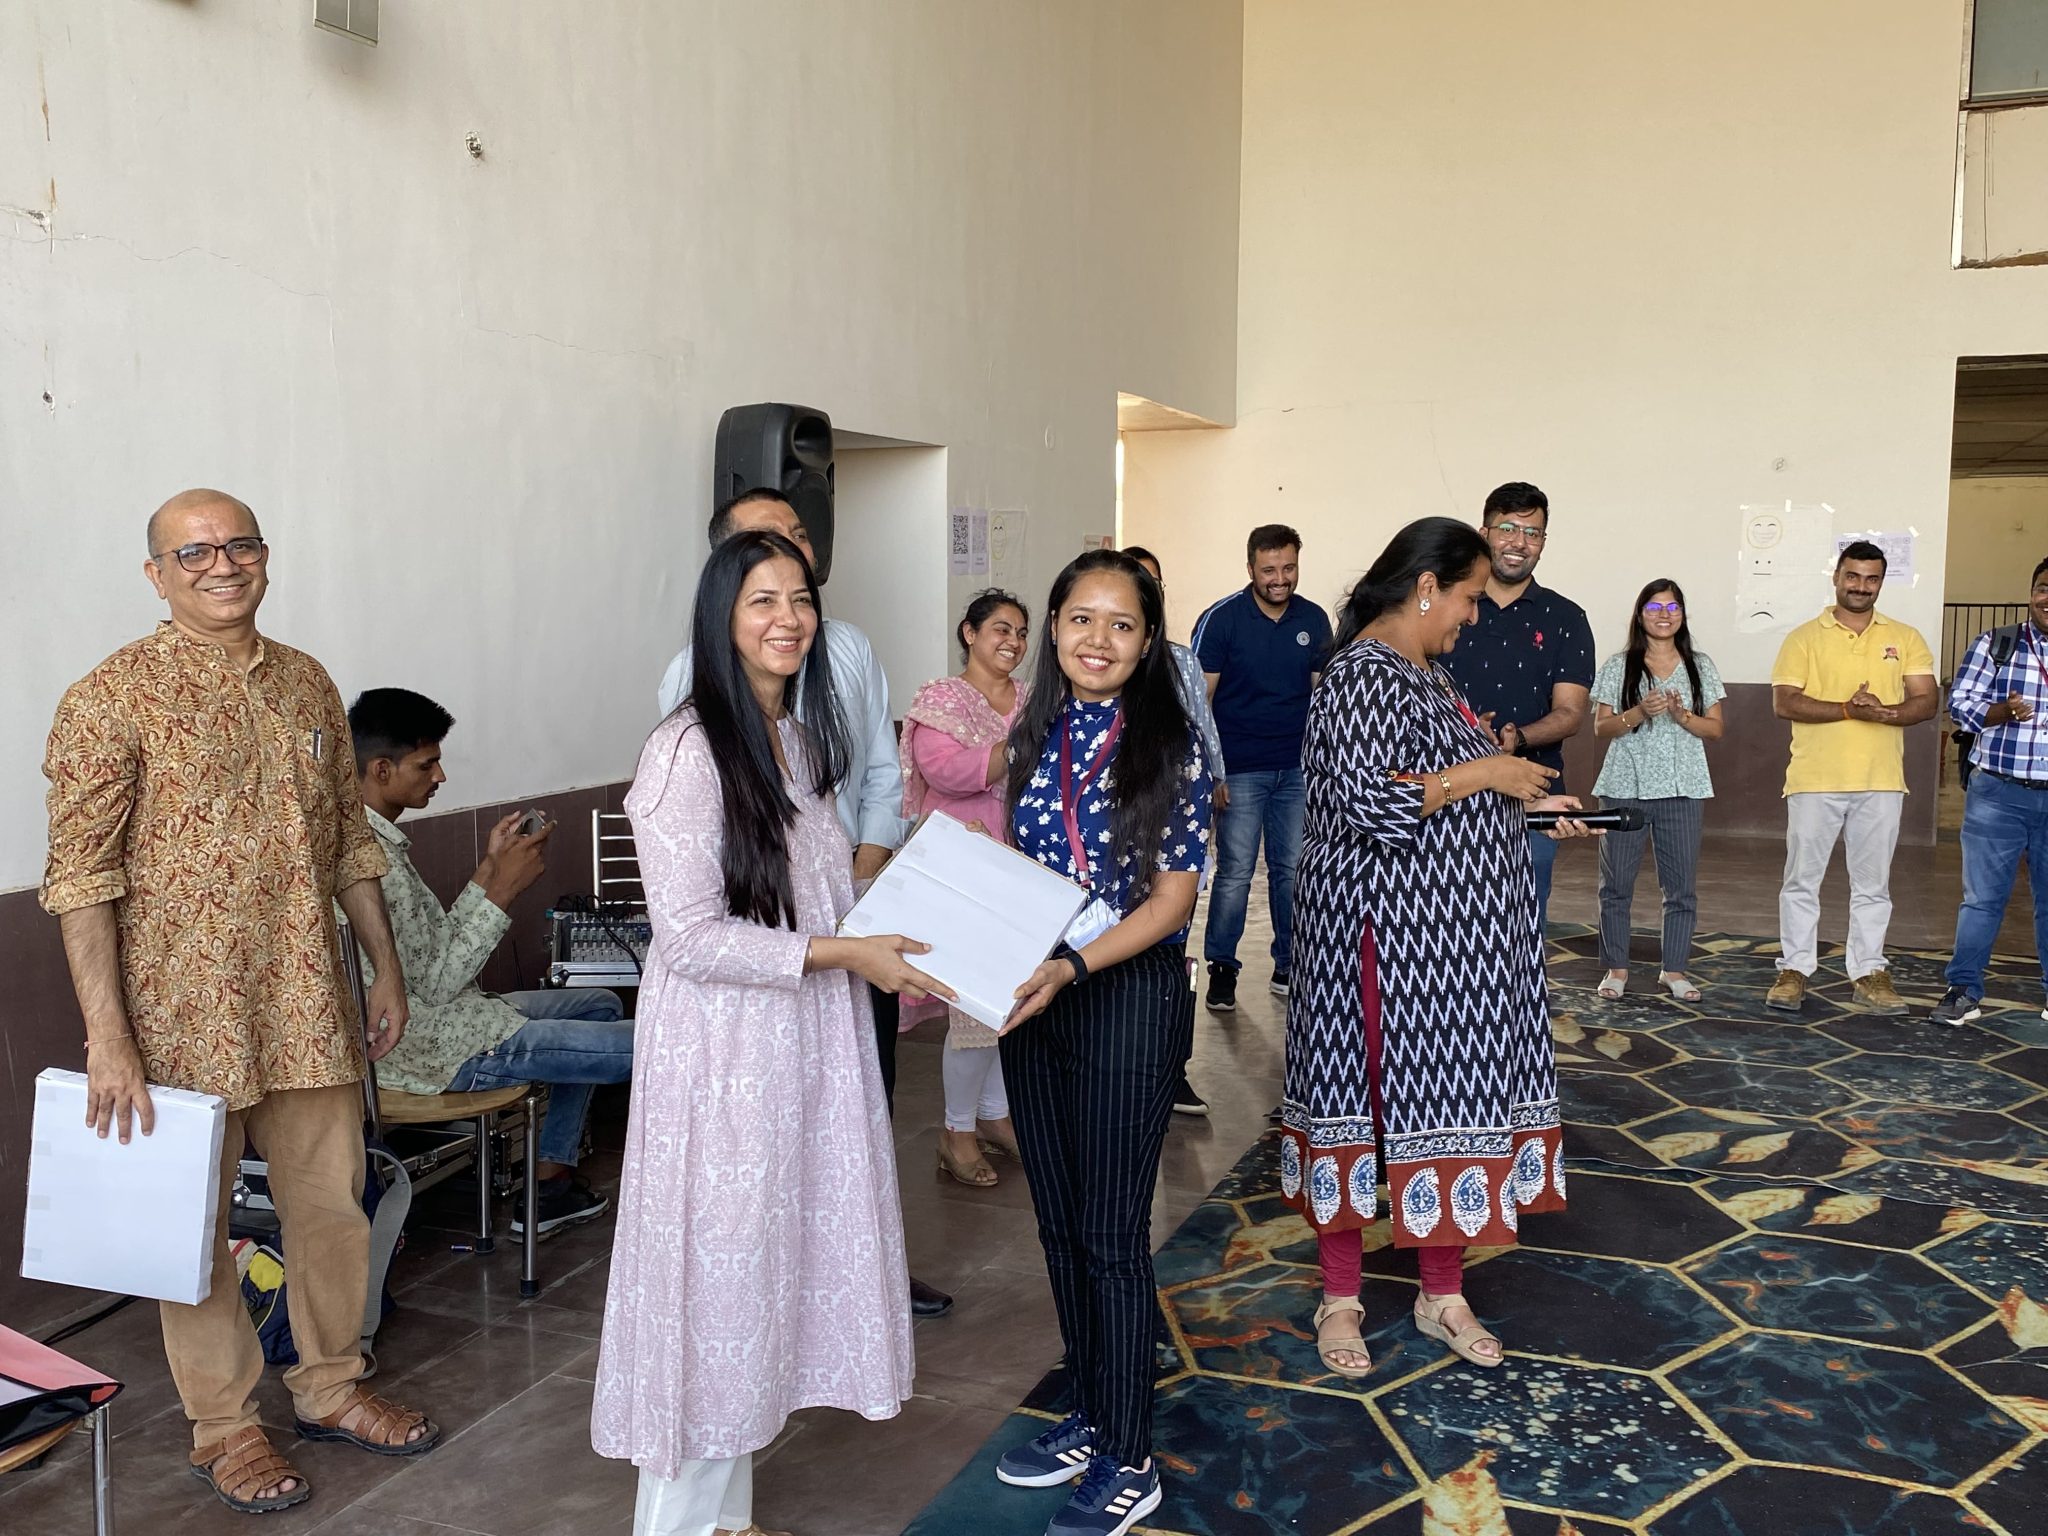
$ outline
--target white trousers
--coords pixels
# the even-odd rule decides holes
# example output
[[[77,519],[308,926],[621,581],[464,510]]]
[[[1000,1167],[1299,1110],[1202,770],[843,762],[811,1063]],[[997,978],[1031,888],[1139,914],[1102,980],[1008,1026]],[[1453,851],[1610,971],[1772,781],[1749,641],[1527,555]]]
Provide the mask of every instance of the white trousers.
[[[1797,793],[1787,797],[1786,863],[1780,897],[1781,967],[1810,977],[1816,971],[1821,886],[1837,840],[1843,841],[1851,890],[1846,960],[1847,974],[1855,980],[1887,968],[1884,944],[1892,909],[1888,878],[1898,839],[1904,792],[1867,791],[1848,793]]]
[[[683,1462],[679,1477],[665,1480],[643,1469],[640,1473],[633,1536],[714,1536],[719,1531],[741,1531],[753,1522],[751,1453],[734,1458]]]
[[[1010,1112],[1000,1066],[1000,1051],[994,1046],[957,1046],[949,1040],[942,1057],[946,1129],[957,1132],[974,1132],[977,1120],[992,1121],[1006,1118]]]

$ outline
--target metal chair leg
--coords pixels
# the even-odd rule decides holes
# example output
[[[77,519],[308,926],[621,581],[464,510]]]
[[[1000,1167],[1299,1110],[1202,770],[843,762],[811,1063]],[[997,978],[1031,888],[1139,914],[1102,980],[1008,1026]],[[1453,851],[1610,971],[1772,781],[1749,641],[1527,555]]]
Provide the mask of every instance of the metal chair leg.
[[[92,1449],[94,1488],[94,1536],[114,1536],[114,1519],[111,1452],[110,1404],[95,1410],[92,1415]]]
[[[495,1242],[492,1232],[492,1155],[488,1116],[480,1116],[474,1122],[474,1167],[478,1183],[478,1222],[475,1252],[479,1254],[494,1252]]]
[[[539,1090],[530,1087],[524,1101],[523,1186],[524,1221],[520,1293],[523,1298],[532,1298],[541,1293],[537,1275],[538,1209],[537,1144],[539,1114]]]

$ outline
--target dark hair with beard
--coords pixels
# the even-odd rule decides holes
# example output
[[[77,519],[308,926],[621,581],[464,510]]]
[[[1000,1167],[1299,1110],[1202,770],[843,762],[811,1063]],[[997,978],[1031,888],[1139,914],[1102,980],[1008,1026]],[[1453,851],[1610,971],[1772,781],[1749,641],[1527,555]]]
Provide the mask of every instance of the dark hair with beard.
[[[1489,522],[1497,515],[1538,511],[1544,513],[1546,529],[1550,507],[1547,496],[1535,485],[1525,482],[1508,482],[1495,488],[1487,497],[1482,510],[1482,523]]]
[[[1082,576],[1105,573],[1122,576],[1132,583],[1147,634],[1136,668],[1121,690],[1123,722],[1114,757],[1112,835],[1116,849],[1135,854],[1137,876],[1129,898],[1134,905],[1146,898],[1166,823],[1178,799],[1191,742],[1190,722],[1178,690],[1175,667],[1164,634],[1163,596],[1158,582],[1126,552],[1100,548],[1080,555],[1063,569],[1050,589],[1029,698],[1009,738],[1008,803],[1013,807],[1037,768],[1054,731],[1063,729],[1072,686],[1058,663],[1057,646],[1060,611]]]
[[[1646,685],[1646,658],[1649,640],[1643,619],[1644,606],[1659,592],[1668,591],[1681,607],[1681,622],[1674,636],[1674,643],[1685,666],[1691,689],[1691,710],[1697,714],[1702,708],[1703,689],[1689,630],[1685,596],[1676,582],[1658,578],[1647,584],[1638,595],[1630,621],[1619,712],[1624,712],[1639,702]]]
[[[1445,589],[1464,579],[1478,563],[1490,557],[1486,537],[1463,521],[1445,517],[1428,517],[1411,522],[1398,531],[1373,564],[1351,589],[1341,611],[1332,650],[1340,650],[1354,641],[1365,628],[1390,609],[1403,602],[1415,589],[1421,573],[1433,574]]]
[[[798,673],[784,682],[783,705],[797,718],[804,761],[790,763],[792,779],[809,770],[810,791],[819,796],[834,795],[849,769],[852,753],[833,689],[818,585],[800,550],[783,536],[760,530],[742,530],[714,548],[698,584],[692,620],[692,687],[678,708],[694,707],[719,777],[723,815],[721,862],[727,908],[732,916],[770,926],[794,928],[796,919],[788,856],[788,833],[798,814],[776,761],[770,733],[774,728],[761,708],[732,637],[733,615],[750,573],[764,562],[781,556],[800,569],[820,626]]]

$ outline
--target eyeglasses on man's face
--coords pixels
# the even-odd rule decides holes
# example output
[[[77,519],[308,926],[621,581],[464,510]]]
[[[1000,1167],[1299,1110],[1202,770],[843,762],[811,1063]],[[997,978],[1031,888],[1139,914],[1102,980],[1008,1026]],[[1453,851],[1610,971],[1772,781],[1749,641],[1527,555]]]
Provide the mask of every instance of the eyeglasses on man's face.
[[[182,569],[194,573],[206,571],[214,565],[217,553],[225,553],[232,564],[242,567],[252,566],[261,562],[267,554],[267,544],[259,537],[240,537],[221,544],[198,542],[186,544],[171,550],[159,552],[154,558],[160,561],[173,555]]]
[[[1490,525],[1489,533],[1504,542],[1525,541],[1531,544],[1540,544],[1546,539],[1546,531],[1543,527],[1503,520]]]
[[[1683,606],[1676,602],[1653,602],[1645,603],[1641,612],[1647,617],[1654,617],[1667,614],[1676,617],[1683,613]]]

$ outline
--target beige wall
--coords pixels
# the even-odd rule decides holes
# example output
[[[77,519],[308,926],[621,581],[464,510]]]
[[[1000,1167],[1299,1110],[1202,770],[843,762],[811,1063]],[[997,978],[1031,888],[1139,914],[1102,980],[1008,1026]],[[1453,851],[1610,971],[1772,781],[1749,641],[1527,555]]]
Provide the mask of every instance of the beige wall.
[[[706,0],[606,5],[480,0],[385,6],[375,50],[314,29],[310,3],[8,0],[0,9],[0,534],[10,551],[0,705],[0,889],[36,880],[43,855],[41,739],[61,689],[159,615],[140,573],[143,516],[175,488],[216,483],[254,504],[276,549],[265,627],[327,661],[343,691],[399,682],[438,696],[458,717],[445,800],[459,807],[629,776],[700,568],[714,426],[726,405],[777,398],[826,409],[841,428],[945,448],[945,500],[1030,514],[1028,590],[1043,592],[1084,531],[1109,523],[1115,393],[1121,388],[1224,419],[1234,406],[1241,16],[1237,1]],[[940,656],[962,580],[920,615]]]
[[[2031,571],[2048,553],[2048,477],[1976,477],[1953,480],[1950,495],[1950,535],[1944,601],[1958,603],[2025,603]]]
[[[1955,270],[1950,266],[1961,4],[1924,0],[1743,0],[1692,9],[1598,0],[1562,5],[1365,6],[1343,0],[1249,0],[1246,11],[1237,424],[1232,430],[1128,436],[1124,534],[1169,552],[1177,625],[1242,579],[1242,534],[1257,521],[1288,520],[1305,533],[1305,591],[1328,603],[1403,520],[1430,513],[1475,517],[1488,488],[1512,477],[1541,483],[1556,505],[1543,578],[1588,606],[1603,650],[1621,642],[1628,599],[1652,574],[1686,583],[1698,637],[1734,680],[1764,680],[1779,637],[1734,632],[1737,509],[1746,503],[1830,503],[1842,530],[1914,528],[1921,536],[1918,587],[1887,593],[1886,608],[1938,634],[1956,356],[2048,351],[2048,269]]]

